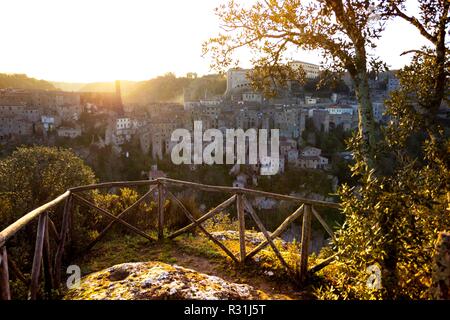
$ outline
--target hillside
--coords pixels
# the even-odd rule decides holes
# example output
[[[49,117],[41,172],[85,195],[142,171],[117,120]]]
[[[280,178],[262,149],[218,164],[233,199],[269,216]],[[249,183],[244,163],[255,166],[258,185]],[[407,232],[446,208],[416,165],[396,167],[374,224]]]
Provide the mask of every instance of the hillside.
[[[135,90],[127,97],[125,99],[131,102],[149,103],[150,102],[182,102],[184,93],[186,94],[186,98],[194,100],[223,94],[226,88],[226,81],[225,77],[218,75],[208,75],[198,78],[177,77],[173,74],[169,73],[168,74],[152,79],[138,83]]]
[[[113,82],[96,82],[92,83],[89,83],[85,84],[78,89],[78,91],[83,92],[114,92],[115,90],[115,83]],[[127,96],[134,90],[139,82],[123,80],[121,80],[121,88],[122,96],[126,97]]]
[[[27,89],[36,90],[54,90],[58,88],[48,81],[31,78],[24,74],[8,74],[0,73],[0,89],[7,88]]]
[[[226,89],[226,77],[219,75],[206,75],[198,78],[178,77],[171,73],[170,73],[151,79],[144,81],[131,81],[121,80],[121,86],[122,96],[125,103],[141,103],[143,104],[155,102],[182,102],[184,92],[187,99],[196,100],[223,94]],[[52,84],[64,91],[95,92],[112,92],[116,89],[114,82],[75,83],[56,82]]]
[[[79,83],[65,82],[56,82],[52,81],[51,83],[57,88],[64,91],[74,92],[78,91],[87,84],[83,83]]]

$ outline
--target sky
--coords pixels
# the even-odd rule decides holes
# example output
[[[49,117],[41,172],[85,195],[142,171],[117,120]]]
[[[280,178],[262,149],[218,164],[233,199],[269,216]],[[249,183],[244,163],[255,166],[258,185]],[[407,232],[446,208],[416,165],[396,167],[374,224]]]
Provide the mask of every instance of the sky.
[[[0,0],[0,28],[1,32],[0,73],[24,73],[29,76],[53,81],[76,82],[88,82],[120,80],[145,80],[171,71],[180,76],[190,72],[196,72],[200,75],[210,73],[208,58],[201,57],[201,46],[203,42],[219,32],[219,22],[212,10],[225,0],[18,0]],[[400,52],[420,46],[426,43],[419,33],[405,22],[396,20],[390,23],[376,53],[394,69],[401,67],[409,61],[409,57],[400,57]],[[320,57],[315,52],[298,52],[294,58],[314,63],[320,63]],[[239,59],[243,62],[242,67],[248,67],[249,55]]]

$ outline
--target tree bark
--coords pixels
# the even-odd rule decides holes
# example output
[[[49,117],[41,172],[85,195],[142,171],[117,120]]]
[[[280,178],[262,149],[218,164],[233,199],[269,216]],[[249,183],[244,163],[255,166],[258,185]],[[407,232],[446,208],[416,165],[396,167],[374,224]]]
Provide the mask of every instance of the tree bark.
[[[432,283],[430,289],[431,299],[441,299],[450,300],[450,233],[445,233],[443,232],[439,234],[438,239],[436,243],[433,262],[432,279]]]
[[[373,113],[373,108],[368,80],[368,74],[365,65],[359,67],[357,73],[353,78],[355,83],[355,92],[359,107],[358,112],[359,121],[358,124],[358,131],[359,135],[362,140],[363,153],[369,169],[376,169],[375,160],[375,151],[374,149],[376,144],[375,129],[375,123]]]

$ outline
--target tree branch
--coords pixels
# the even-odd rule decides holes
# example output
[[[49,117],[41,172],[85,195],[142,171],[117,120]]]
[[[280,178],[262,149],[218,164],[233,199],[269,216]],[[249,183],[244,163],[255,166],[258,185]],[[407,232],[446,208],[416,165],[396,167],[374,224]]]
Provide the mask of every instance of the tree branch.
[[[416,17],[411,17],[407,15],[399,9],[397,5],[393,5],[393,7],[395,11],[397,16],[400,17],[406,21],[407,21],[417,28],[422,35],[427,39],[433,43],[435,43],[437,40],[436,36],[431,35],[426,29],[419,21]]]

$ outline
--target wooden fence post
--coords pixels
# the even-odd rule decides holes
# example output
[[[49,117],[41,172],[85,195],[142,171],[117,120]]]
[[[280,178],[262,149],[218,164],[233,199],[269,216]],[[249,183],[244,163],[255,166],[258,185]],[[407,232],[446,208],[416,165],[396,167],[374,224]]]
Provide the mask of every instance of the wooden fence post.
[[[65,245],[66,240],[68,235],[70,226],[69,221],[72,209],[72,204],[73,200],[72,195],[69,195],[64,205],[63,215],[60,234],[59,237],[59,243],[55,255],[55,262],[53,270],[54,272],[54,284],[55,288],[59,288],[61,281],[61,271],[62,261]]]
[[[9,275],[8,262],[6,246],[4,246],[0,248],[0,300],[10,300],[11,298],[9,282]]]
[[[240,262],[244,264],[246,257],[245,235],[245,213],[244,208],[243,197],[241,193],[237,194],[236,203],[237,213],[239,224],[239,232],[240,254]]]
[[[33,262],[32,267],[31,283],[30,287],[29,298],[31,300],[36,300],[37,296],[37,293],[39,289],[39,281],[42,262],[43,248],[46,229],[47,219],[47,213],[42,213],[39,217],[37,231],[35,247]]]
[[[163,193],[164,191],[164,187],[161,181],[158,184],[158,240],[162,240],[164,237],[164,203],[165,201]]]
[[[301,246],[300,265],[299,276],[301,284],[305,281],[307,275],[309,243],[311,231],[311,205],[305,204],[304,209],[302,228],[301,241]]]
[[[51,246],[49,236],[49,217],[47,216],[44,236],[43,257],[44,276],[45,282],[45,289],[48,296],[50,298],[52,294],[52,289],[54,289],[54,276],[52,262]]]

